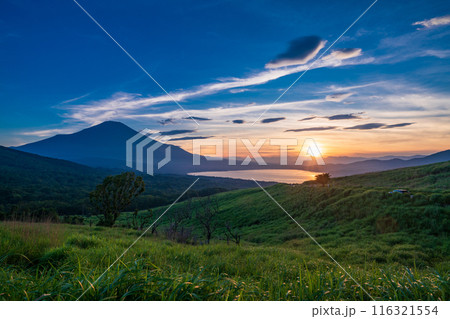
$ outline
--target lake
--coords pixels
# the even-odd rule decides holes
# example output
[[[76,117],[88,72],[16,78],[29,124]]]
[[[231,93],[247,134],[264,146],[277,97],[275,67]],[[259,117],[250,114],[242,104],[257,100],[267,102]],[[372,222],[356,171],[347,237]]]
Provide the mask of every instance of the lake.
[[[308,171],[291,169],[264,169],[260,170],[246,170],[224,171],[219,171],[199,172],[189,173],[189,175],[196,176],[224,177],[249,180],[254,179],[258,181],[271,181],[283,183],[301,183],[308,180],[313,180],[315,175],[320,174],[320,173]]]

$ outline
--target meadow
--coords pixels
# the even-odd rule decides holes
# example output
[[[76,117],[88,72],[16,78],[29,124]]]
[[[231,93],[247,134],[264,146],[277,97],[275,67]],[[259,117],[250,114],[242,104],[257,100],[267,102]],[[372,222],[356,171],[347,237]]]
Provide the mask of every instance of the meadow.
[[[378,179],[370,174],[332,180],[330,187],[322,187],[309,183],[298,185],[279,184],[265,188],[342,266],[348,274],[335,264],[260,188],[231,191],[214,195],[220,211],[215,218],[215,226],[210,245],[206,241],[203,227],[195,217],[204,198],[177,203],[163,216],[156,232],[149,231],[101,277],[104,272],[167,207],[122,213],[114,228],[95,226],[96,216],[85,219],[85,225],[4,221],[0,225],[0,300],[75,300],[81,296],[81,300],[370,300],[372,296],[376,300],[449,300],[450,194],[447,188],[450,162],[413,168],[401,169],[380,173],[389,175]],[[168,230],[177,218],[188,207],[194,211],[192,218],[183,219],[180,226],[188,237],[169,236]],[[241,239],[239,246],[225,237],[227,224]],[[389,194],[394,186],[410,189],[408,194]],[[367,295],[349,275],[353,277],[368,293]]]
[[[303,249],[249,244],[236,245],[221,243],[198,246],[180,244],[160,238],[144,237],[96,283],[92,285],[107,268],[139,234],[136,230],[81,226],[16,223],[1,223],[1,248],[9,247],[9,253],[2,256],[0,274],[1,300],[76,300],[87,289],[81,300],[371,300],[368,296],[337,266],[312,245],[307,245]],[[362,264],[353,265],[345,264],[344,269],[377,300],[447,300],[449,291],[448,276],[445,264],[434,267],[405,267],[399,264],[382,264],[367,262]]]

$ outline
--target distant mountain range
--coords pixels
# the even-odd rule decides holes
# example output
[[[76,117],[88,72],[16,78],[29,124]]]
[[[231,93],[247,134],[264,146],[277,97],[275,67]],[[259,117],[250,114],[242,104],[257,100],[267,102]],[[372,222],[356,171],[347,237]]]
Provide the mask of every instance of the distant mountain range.
[[[59,135],[39,141],[13,148],[18,150],[53,158],[62,159],[93,167],[126,169],[126,141],[139,133],[121,122],[108,121],[72,134]],[[273,163],[267,166],[258,166],[253,162],[246,166],[228,166],[227,160],[215,161],[208,161],[205,157],[201,157],[201,165],[193,166],[192,161],[192,154],[177,146],[171,145],[171,161],[160,169],[154,168],[159,174],[186,174],[190,172],[256,169],[287,169],[302,169],[312,171],[324,171],[329,172],[334,176],[342,176],[429,164],[450,160],[450,150],[428,155],[404,156],[398,157],[390,156],[374,159],[351,157],[332,157],[326,158],[326,166],[317,166],[309,164],[302,166],[289,165],[284,167]],[[155,164],[165,157],[165,147],[159,147],[154,154]],[[144,156],[144,168],[147,160]],[[150,143],[144,150],[154,144]]]
[[[447,150],[418,158],[414,158],[405,160],[396,158],[387,160],[374,159],[359,161],[347,164],[328,164],[324,166],[316,166],[310,168],[314,170],[322,172],[327,172],[331,173],[333,177],[346,176],[370,172],[375,172],[401,168],[432,164],[442,162],[450,161],[450,150]]]

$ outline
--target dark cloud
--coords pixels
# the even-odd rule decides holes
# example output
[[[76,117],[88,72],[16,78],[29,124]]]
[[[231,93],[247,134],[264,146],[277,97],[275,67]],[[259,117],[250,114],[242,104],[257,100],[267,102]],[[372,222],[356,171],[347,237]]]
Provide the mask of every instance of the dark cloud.
[[[187,137],[176,138],[169,140],[172,141],[178,141],[185,140],[189,140],[206,139],[214,137],[212,136],[196,136],[192,137],[186,136]]]
[[[348,127],[344,129],[350,129],[365,130],[369,130],[374,129],[381,128],[387,125],[383,123],[366,123],[368,124],[357,125],[352,127]]]
[[[313,131],[320,131],[331,130],[337,128],[336,126],[329,126],[325,127],[312,127],[308,128],[294,129],[287,130],[284,132],[296,132]]]
[[[235,119],[237,120],[233,120],[232,123],[237,124],[241,124],[245,123],[245,121],[241,119]]]
[[[406,123],[390,124],[390,125],[382,123],[368,123],[366,124],[349,127],[344,129],[350,129],[367,130],[380,128],[385,129],[401,127],[408,126],[413,124],[415,123]]]
[[[408,126],[413,124],[415,123],[400,123],[396,124],[386,125],[387,126],[383,127],[384,129],[391,128],[401,127]]]
[[[360,119],[362,118],[358,115],[364,114],[364,112],[360,112],[358,113],[340,114],[339,114],[328,116],[321,117],[317,116],[312,116],[304,118],[298,121],[303,121],[312,120],[318,118],[325,118],[329,120],[339,120],[356,119]]]
[[[318,117],[316,116],[310,116],[312,117],[308,117],[298,120],[301,121],[305,121],[312,120]]]
[[[185,120],[189,120],[204,121],[208,121],[212,119],[207,118],[192,116],[193,117],[188,117],[184,118]]]
[[[308,36],[295,39],[290,42],[288,49],[284,52],[276,56],[277,57],[266,64],[266,68],[275,68],[293,65],[297,65],[304,64],[314,58],[317,54],[324,46],[326,42],[317,36]]]
[[[160,132],[160,134],[165,136],[168,135],[176,135],[190,133],[196,132],[196,130],[172,130],[170,131]]]
[[[341,120],[356,119],[360,119],[362,118],[358,115],[364,114],[362,112],[361,113],[357,113],[341,114],[334,115],[327,117],[326,118],[330,120]]]
[[[158,123],[165,126],[166,125],[173,124],[175,123],[174,119],[168,118],[170,119],[159,120]]]
[[[261,120],[261,123],[267,124],[265,123],[271,123],[283,120],[285,120],[285,117],[280,117],[278,118],[269,118]]]

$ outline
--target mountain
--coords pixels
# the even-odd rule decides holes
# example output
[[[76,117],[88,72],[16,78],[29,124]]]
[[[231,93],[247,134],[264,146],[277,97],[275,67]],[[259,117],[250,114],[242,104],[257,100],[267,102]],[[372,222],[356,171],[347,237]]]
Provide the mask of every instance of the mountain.
[[[67,160],[93,167],[116,168],[126,169],[126,141],[138,133],[123,123],[111,121],[108,121],[72,134],[62,134],[39,141],[14,148],[18,150],[48,157]],[[183,174],[192,171],[192,155],[179,147],[171,145],[171,152],[172,160],[157,173],[162,174]],[[165,157],[165,148],[161,147],[154,152],[155,162],[158,162]],[[146,162],[144,159],[144,167],[146,167]],[[147,148],[152,144],[150,143]]]
[[[331,173],[334,177],[374,172],[417,166],[450,161],[450,150],[435,153],[427,156],[405,160],[396,158],[388,160],[373,159],[355,162],[347,164],[328,164],[324,166],[313,166],[307,169],[314,171],[327,172]]]
[[[0,215],[22,212],[32,212],[44,209],[56,211],[60,214],[86,214],[90,209],[88,195],[106,176],[120,173],[122,171],[117,169],[94,168],[64,160],[45,157],[0,146]],[[142,174],[146,187],[145,192],[139,196],[133,205],[141,209],[146,209],[160,205],[169,204],[183,192],[197,178],[192,176],[168,175],[157,175],[153,176]],[[227,178],[201,177],[186,196],[206,195],[228,190],[255,187],[254,181],[237,180]],[[274,183],[263,183],[269,185]]]
[[[368,160],[373,159],[382,160],[399,159],[406,160],[425,157],[427,155],[419,155],[403,156],[387,155],[389,156],[375,157],[377,158],[361,157],[337,156],[329,156],[324,158],[324,161],[328,164],[347,164],[355,162]]]

